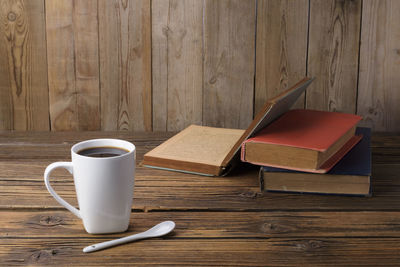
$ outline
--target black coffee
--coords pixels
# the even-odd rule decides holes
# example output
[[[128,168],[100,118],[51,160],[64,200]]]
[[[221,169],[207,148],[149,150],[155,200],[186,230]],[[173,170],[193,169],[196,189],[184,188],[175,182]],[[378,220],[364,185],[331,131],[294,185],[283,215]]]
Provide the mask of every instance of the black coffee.
[[[77,154],[84,156],[102,158],[119,156],[128,153],[129,151],[122,148],[114,147],[90,147],[92,148],[87,148],[80,150]]]

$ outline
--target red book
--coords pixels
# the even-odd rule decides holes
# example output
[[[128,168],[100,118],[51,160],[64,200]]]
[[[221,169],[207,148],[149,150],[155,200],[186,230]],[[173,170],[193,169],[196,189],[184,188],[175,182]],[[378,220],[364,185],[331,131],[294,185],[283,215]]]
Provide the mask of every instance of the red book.
[[[357,123],[361,120],[360,116],[342,113],[310,110],[290,110],[273,122],[250,138],[243,142],[241,157],[242,161],[248,162],[259,165],[283,168],[304,171],[324,173],[333,167],[362,137],[354,135]]]

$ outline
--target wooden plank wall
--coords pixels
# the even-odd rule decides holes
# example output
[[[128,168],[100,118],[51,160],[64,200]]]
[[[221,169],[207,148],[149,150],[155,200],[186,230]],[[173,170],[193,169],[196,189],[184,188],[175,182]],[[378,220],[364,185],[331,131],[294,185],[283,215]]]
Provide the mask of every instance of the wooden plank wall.
[[[377,131],[400,132],[400,33],[400,2],[395,0],[244,0],[90,0],[86,1],[70,0],[0,0],[0,130],[45,131],[90,130],[178,131],[193,123],[219,127],[246,128],[266,99],[275,95],[304,76],[313,76],[317,78],[296,104],[297,108],[307,108],[361,114],[364,118],[364,123]]]

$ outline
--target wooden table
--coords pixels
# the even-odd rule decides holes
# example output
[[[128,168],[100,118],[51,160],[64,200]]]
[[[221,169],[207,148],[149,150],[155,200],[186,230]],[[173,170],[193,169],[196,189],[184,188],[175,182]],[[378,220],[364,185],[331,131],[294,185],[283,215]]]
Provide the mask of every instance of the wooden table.
[[[48,164],[55,161],[70,161],[70,146],[79,141],[92,138],[107,137],[121,138],[134,142],[137,147],[138,162],[142,159],[144,153],[159,144],[172,134],[147,133],[141,134],[102,132],[68,133],[2,133],[0,137],[0,266],[19,265],[114,265],[126,264],[183,265],[274,265],[375,265],[400,265],[400,137],[393,135],[374,135],[373,140],[373,197],[369,198],[271,193],[261,193],[258,188],[257,167],[243,164],[227,177],[205,177],[137,167],[137,171],[130,227],[127,233],[108,235],[89,235],[84,231],[81,221],[58,204],[47,191],[43,182],[43,171]],[[164,220],[174,220],[177,227],[173,233],[165,237],[133,243],[85,255],[81,249],[88,245],[142,231]],[[72,177],[64,170],[54,172],[53,185],[58,193],[76,205],[76,201]]]

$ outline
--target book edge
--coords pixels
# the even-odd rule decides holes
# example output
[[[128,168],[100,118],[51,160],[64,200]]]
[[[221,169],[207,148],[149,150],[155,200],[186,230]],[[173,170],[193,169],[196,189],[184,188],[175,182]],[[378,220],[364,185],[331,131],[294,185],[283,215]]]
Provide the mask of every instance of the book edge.
[[[267,166],[277,168],[285,169],[303,172],[315,173],[319,173],[321,174],[326,173],[336,165],[340,160],[341,159],[361,140],[362,136],[363,135],[355,135],[345,143],[341,149],[340,149],[326,161],[325,162],[319,169],[309,169],[295,168],[288,166],[277,165],[271,164],[266,165],[265,163],[256,162],[252,162],[245,160],[244,156],[240,159],[244,162],[250,163],[252,164],[262,166],[260,167]],[[330,161],[328,165],[324,167],[324,166],[329,160],[334,159],[331,163]]]
[[[290,190],[286,191],[282,190],[275,190],[266,188],[265,183],[265,179],[266,179],[264,174],[265,172],[263,168],[265,167],[261,166],[259,172],[259,183],[260,191],[263,192],[284,193],[304,194],[317,195],[327,195],[346,196],[367,197],[371,197],[372,195],[371,175],[361,175],[359,176],[367,177],[369,182],[368,185],[369,185],[369,189],[368,193],[364,194],[360,194],[356,193],[352,194],[353,193],[335,193],[315,192],[309,192]]]
[[[211,165],[203,163],[169,159],[152,157],[152,156],[145,155],[141,163],[142,166],[150,166],[154,168],[159,167],[157,168],[162,168],[174,170],[178,170],[187,172],[198,173],[202,173],[207,174],[211,176],[220,176],[223,171],[223,167],[216,165]]]
[[[302,149],[311,150],[320,152],[324,152],[327,150],[337,142],[343,135],[340,135],[342,136],[338,136],[328,147],[323,148],[307,147],[299,145],[288,145],[279,143],[264,141],[256,140],[252,139],[255,137],[252,137],[248,139],[243,141],[243,143],[252,142],[262,143],[274,145],[279,145],[284,146],[297,148]],[[361,116],[352,114],[347,114],[353,116],[354,116],[355,122],[347,128],[344,134],[344,135],[348,133],[351,129],[356,128],[357,128],[357,124],[359,123],[362,118]],[[290,110],[293,111],[295,110]]]
[[[192,174],[200,175],[205,176],[214,177],[215,175],[210,174],[206,173],[202,173],[198,172],[190,171],[183,170],[170,168],[160,167],[156,166],[148,165],[142,163],[141,165],[145,167],[150,168],[162,170],[164,170],[178,172]]]
[[[327,174],[337,174],[339,175],[344,174],[348,174],[342,169],[340,169],[339,173],[330,173],[334,170],[340,165],[345,158],[352,157],[357,157],[357,161],[360,158],[354,154],[354,149],[360,150],[359,146],[365,146],[368,153],[366,153],[366,161],[368,164],[362,166],[370,166],[365,169],[366,171],[359,172],[353,173],[352,171],[352,175],[363,176],[372,176],[371,167],[371,128],[367,127],[362,127],[358,126],[356,130],[356,135],[361,135],[363,136],[361,140],[347,153],[340,160]],[[283,168],[275,168],[279,170],[267,170],[270,168],[276,169],[271,166],[261,166],[267,172],[303,172],[301,171],[296,171],[290,170]]]
[[[303,92],[315,78],[314,77],[310,78],[306,77],[294,85],[273,98],[268,100],[254,118],[250,125],[228,153],[224,160],[222,162],[222,166],[226,166],[232,159],[240,149],[243,142],[252,135],[260,124],[265,118],[271,110],[273,106],[278,102],[276,101],[283,99],[289,95],[293,91],[297,88],[304,88]]]

